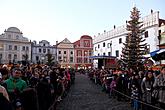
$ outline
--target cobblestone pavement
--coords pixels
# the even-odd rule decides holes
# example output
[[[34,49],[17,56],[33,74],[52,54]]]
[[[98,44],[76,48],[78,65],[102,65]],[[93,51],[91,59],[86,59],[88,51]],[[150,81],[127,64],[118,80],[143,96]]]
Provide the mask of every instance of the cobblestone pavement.
[[[105,93],[101,91],[101,87],[94,84],[89,80],[87,76],[81,74],[77,74],[76,77],[75,83],[71,88],[70,92],[69,93],[63,100],[63,101],[58,104],[57,105],[56,110],[132,110],[132,109],[128,103],[124,102],[123,101],[119,102],[115,99],[108,98],[108,94]]]

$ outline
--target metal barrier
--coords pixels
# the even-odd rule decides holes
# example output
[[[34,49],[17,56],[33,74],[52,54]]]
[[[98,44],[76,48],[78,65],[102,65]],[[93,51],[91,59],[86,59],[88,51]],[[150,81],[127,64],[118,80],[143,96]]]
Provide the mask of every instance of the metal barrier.
[[[114,91],[130,99],[133,99],[137,101],[142,104],[149,106],[158,110],[165,110],[163,109],[158,107],[144,102],[140,100],[138,100],[127,95],[114,89]]]

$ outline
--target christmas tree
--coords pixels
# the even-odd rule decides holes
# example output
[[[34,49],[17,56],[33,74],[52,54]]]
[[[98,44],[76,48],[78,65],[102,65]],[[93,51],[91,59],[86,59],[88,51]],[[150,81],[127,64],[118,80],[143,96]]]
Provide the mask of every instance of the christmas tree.
[[[124,66],[128,69],[132,68],[133,70],[137,70],[138,68],[138,70],[143,68],[142,60],[143,58],[144,53],[145,55],[146,49],[147,44],[142,42],[146,41],[145,40],[143,35],[145,30],[142,29],[143,23],[139,21],[140,17],[140,12],[135,6],[131,12],[131,17],[130,15],[131,20],[127,22],[126,21],[127,25],[126,28],[128,32],[128,33],[126,37],[126,42],[122,44],[124,44],[124,48],[122,50],[122,54],[121,59],[123,63]]]

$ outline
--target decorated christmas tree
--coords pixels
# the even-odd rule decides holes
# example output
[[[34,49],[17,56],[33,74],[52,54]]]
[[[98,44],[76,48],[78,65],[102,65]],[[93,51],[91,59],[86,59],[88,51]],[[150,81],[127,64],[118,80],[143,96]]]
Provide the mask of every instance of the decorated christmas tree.
[[[124,44],[124,48],[122,50],[122,54],[121,59],[123,63],[124,67],[126,67],[128,69],[132,68],[133,70],[137,70],[138,68],[138,70],[143,68],[142,60],[143,58],[144,53],[145,55],[146,50],[146,46],[147,44],[143,42],[145,41],[144,36],[144,31],[146,31],[142,29],[143,23],[139,21],[140,17],[140,12],[135,6],[131,12],[131,17],[130,15],[131,20],[127,22],[125,23],[127,23],[127,27],[126,28],[128,32],[127,36],[126,37],[126,42],[122,44]]]

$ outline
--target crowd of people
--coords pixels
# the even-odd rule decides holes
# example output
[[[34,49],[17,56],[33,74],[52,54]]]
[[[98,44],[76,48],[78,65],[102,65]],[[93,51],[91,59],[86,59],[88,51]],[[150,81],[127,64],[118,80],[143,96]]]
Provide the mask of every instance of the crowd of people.
[[[66,96],[69,91],[71,85],[74,84],[75,76],[75,70],[73,69],[66,69],[55,67],[51,67],[46,65],[42,66],[38,65],[31,65],[15,67],[16,66],[9,67],[6,65],[1,65],[0,68],[0,110],[48,110],[51,105],[55,102],[59,102]]]
[[[102,91],[104,91],[108,93],[109,94],[109,98],[115,98],[119,101],[126,101],[131,104],[131,105],[134,109],[135,110],[160,110],[160,109],[164,110],[165,108],[165,67],[163,67],[159,70],[153,71],[155,70],[150,69],[143,71],[134,71],[133,69],[127,70],[106,69],[91,69],[88,71],[88,75],[91,80],[96,84],[100,84],[102,88]]]
[[[38,65],[32,65],[15,67],[15,66],[9,68],[7,65],[1,65],[0,68],[0,109],[3,110],[48,110],[55,101],[60,102],[67,94],[69,90],[71,85],[74,84],[76,69],[71,69],[65,68],[67,69],[56,67],[51,67],[46,65],[42,66]],[[130,103],[134,110],[150,110],[165,109],[165,67],[162,67],[159,71],[155,71],[150,69],[143,71],[135,71],[132,69],[128,70],[106,69],[95,69],[79,70],[79,73],[87,73],[90,79],[96,84],[101,85],[103,91],[109,94],[109,98],[115,98],[119,101],[126,101]]]

